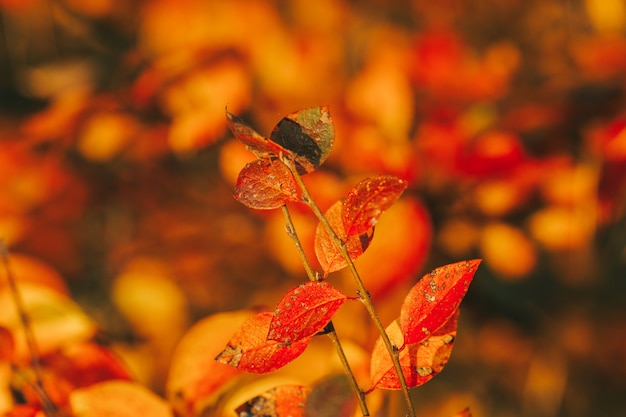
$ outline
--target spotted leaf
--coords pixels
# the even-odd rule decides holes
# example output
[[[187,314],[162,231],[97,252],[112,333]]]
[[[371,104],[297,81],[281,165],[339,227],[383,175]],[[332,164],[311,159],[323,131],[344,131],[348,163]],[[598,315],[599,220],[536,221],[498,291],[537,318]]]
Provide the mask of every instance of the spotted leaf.
[[[298,385],[282,385],[270,389],[240,405],[235,411],[238,416],[245,417],[305,417],[304,407],[310,388]]]
[[[450,357],[457,330],[459,311],[458,308],[442,326],[425,339],[418,343],[404,345],[399,354],[400,364],[408,387],[412,388],[426,383],[439,373],[447,363]],[[372,352],[370,369],[372,384],[372,389],[376,388],[394,390],[402,389],[394,365],[380,337],[376,343]],[[397,321],[394,321],[386,330],[392,342],[397,346],[401,347],[403,343],[402,331]]]
[[[276,143],[267,139],[245,123],[245,121],[239,117],[234,115],[226,110],[227,124],[234,136],[240,141],[246,145],[247,149],[254,153],[257,157],[262,158],[273,156],[278,157],[281,153],[285,153],[287,151]]]
[[[305,338],[291,344],[287,344],[267,339],[269,329],[273,314],[269,312],[263,312],[255,315],[246,320],[230,339],[225,348],[216,358],[217,361],[251,373],[262,374],[271,372],[284,366],[299,356],[307,347],[311,338]]]
[[[345,301],[347,296],[324,281],[316,281],[303,284],[289,291],[280,301],[277,306],[270,325],[268,339],[286,343],[291,343],[314,335],[323,329],[331,319],[334,314]]]
[[[400,324],[406,344],[418,343],[423,340],[444,324],[457,309],[466,293],[481,260],[475,259],[442,266],[423,276],[411,289],[405,298],[401,309]]]
[[[290,171],[283,163],[276,159],[264,158],[248,163],[240,172],[234,192],[234,198],[247,206],[254,209],[262,209],[266,210],[278,208],[286,203],[290,201],[298,201],[297,185]]]
[[[382,213],[389,208],[400,196],[407,186],[407,181],[390,175],[381,175],[374,178],[368,178],[358,183],[348,194],[344,202],[342,210],[342,217],[344,226],[347,236],[359,235],[367,231],[373,227]]]

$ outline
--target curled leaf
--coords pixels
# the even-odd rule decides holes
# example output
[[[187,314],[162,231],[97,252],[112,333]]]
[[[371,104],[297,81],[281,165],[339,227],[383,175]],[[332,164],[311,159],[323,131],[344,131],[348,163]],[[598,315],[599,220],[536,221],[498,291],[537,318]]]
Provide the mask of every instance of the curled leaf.
[[[289,291],[278,303],[271,322],[267,340],[274,340],[285,343],[293,343],[304,338],[312,336],[322,330],[331,319],[334,314],[345,301],[347,296],[323,280],[303,284]]]
[[[286,151],[286,150],[276,143],[269,140],[257,132],[251,127],[241,118],[227,111],[226,110],[227,123],[230,130],[237,139],[246,145],[247,149],[254,153],[259,158],[264,158],[272,156],[278,156]]]
[[[242,404],[235,411],[239,417],[304,417],[304,406],[307,396],[310,392],[310,388],[298,385],[283,385],[270,389]]]
[[[364,233],[347,237],[342,218],[342,210],[343,202],[340,200],[331,206],[324,215],[337,236],[344,242],[350,259],[355,260],[367,249],[373,237],[374,229],[373,227]],[[322,223],[320,222],[317,227],[315,235],[315,253],[320,263],[326,274],[339,270],[347,266],[347,262],[342,253],[331,237]]]
[[[299,356],[307,347],[311,338],[305,338],[290,344],[267,339],[268,334],[273,314],[268,312],[263,312],[255,315],[246,320],[230,339],[225,348],[215,359],[220,362],[251,373],[262,374],[271,372],[284,366]]]
[[[481,260],[475,259],[447,265],[440,267],[425,275],[413,286],[405,298],[401,308],[400,323],[406,344],[410,344],[419,342],[427,337],[444,324],[457,309],[466,293]]]
[[[457,330],[459,311],[458,308],[445,323],[428,337],[418,343],[404,345],[399,355],[400,364],[408,387],[412,388],[426,383],[440,372],[446,365],[450,357]],[[379,338],[376,343],[372,352],[371,363],[371,377],[373,388],[397,390],[402,388],[394,366],[381,338]],[[392,342],[397,346],[403,346],[403,336],[398,322],[394,321],[386,330]]]
[[[314,107],[294,112],[283,118],[276,126],[270,134],[270,140],[290,152],[300,174],[305,174],[314,171],[325,161],[331,151],[334,141],[334,129],[328,106]]]
[[[248,163],[240,172],[234,192],[234,198],[247,206],[254,209],[274,209],[280,207],[289,201],[298,201],[297,188],[295,181],[290,171],[283,163],[276,159],[264,158]]]
[[[347,236],[359,235],[367,231],[373,227],[382,213],[390,207],[400,196],[407,186],[407,181],[390,175],[381,175],[374,178],[367,178],[360,182],[350,190],[343,204],[342,213],[343,222]]]

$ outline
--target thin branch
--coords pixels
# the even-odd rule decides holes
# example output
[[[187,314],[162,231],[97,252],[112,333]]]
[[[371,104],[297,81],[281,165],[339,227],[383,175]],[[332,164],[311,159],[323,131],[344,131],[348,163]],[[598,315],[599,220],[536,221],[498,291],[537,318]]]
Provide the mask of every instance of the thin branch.
[[[308,205],[327,231],[329,235],[339,249],[346,261],[358,288],[361,300],[375,325],[391,358],[399,380],[408,411],[409,417],[416,417],[415,410],[410,395],[407,383],[402,370],[399,358],[399,350],[391,341],[372,303],[369,292],[366,288],[348,252],[344,241],[338,237],[336,233],[311,196],[301,177],[292,161],[283,157],[283,162],[288,166],[301,190],[304,203]]]
[[[324,330],[335,347],[341,363],[348,378],[350,385],[356,396],[363,416],[370,416],[365,399],[365,395],[363,391],[359,386],[353,373],[342,346],[334,328],[332,321],[330,321]],[[309,278],[312,281],[318,281],[317,275],[313,270],[299,239],[289,211],[285,204],[281,208],[285,220],[287,233],[292,240],[295,246]]]
[[[42,407],[46,416],[51,417],[58,415],[58,408],[51,399],[44,386],[42,376],[41,364],[38,349],[34,335],[30,324],[30,320],[27,314],[25,305],[20,293],[10,264],[7,247],[3,239],[0,239],[0,255],[12,298],[17,311],[20,322],[24,332],[26,342],[30,357],[30,365],[33,370],[35,381],[33,385],[35,391],[42,401]]]

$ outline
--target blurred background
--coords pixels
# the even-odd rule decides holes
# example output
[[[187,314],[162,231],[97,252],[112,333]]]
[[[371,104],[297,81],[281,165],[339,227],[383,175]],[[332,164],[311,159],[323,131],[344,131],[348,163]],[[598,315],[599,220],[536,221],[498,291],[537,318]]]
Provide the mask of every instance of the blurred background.
[[[419,415],[447,416],[470,404],[475,416],[626,416],[626,2],[622,0],[453,0],[357,1],[155,0],[0,0],[0,236],[10,249],[18,278],[50,285],[73,299],[146,383],[161,393],[174,346],[192,323],[208,314],[275,303],[285,290],[307,279],[286,235],[280,212],[251,212],[231,198],[237,173],[253,157],[226,131],[225,106],[266,136],[284,115],[310,106],[329,105],[336,132],[335,148],[321,170],[305,177],[319,204],[326,209],[360,179],[382,172],[409,180],[404,197],[382,217],[372,245],[358,264],[386,323],[394,319],[406,290],[424,273],[442,264],[478,257],[484,259],[465,301],[455,351],[447,368],[431,382],[413,391]],[[316,222],[308,212],[293,206],[293,218],[310,255]],[[373,336],[366,330],[346,326],[344,338],[369,347]],[[347,292],[355,290],[340,272],[329,279]],[[352,319],[363,311],[344,313]]]

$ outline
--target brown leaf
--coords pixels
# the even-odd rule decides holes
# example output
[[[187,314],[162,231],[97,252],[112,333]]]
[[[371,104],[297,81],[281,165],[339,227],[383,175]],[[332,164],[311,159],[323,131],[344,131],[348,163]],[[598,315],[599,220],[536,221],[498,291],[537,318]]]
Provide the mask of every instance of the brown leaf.
[[[347,237],[343,223],[342,216],[342,210],[343,202],[340,200],[330,207],[324,215],[328,221],[331,227],[337,235],[345,244],[348,254],[352,260],[357,259],[367,248],[373,237],[374,228],[373,227],[363,234]],[[315,253],[320,263],[326,274],[339,270],[347,266],[347,262],[322,223],[320,222],[317,227],[315,237]]]
[[[401,308],[400,323],[404,336],[405,343],[410,344],[419,342],[427,337],[444,324],[457,309],[466,293],[477,269],[482,260],[475,259],[447,265],[440,267],[425,275],[414,285],[405,298]]]
[[[282,153],[287,153],[287,151],[281,146],[276,143],[269,140],[257,132],[252,128],[246,124],[244,120],[227,111],[226,110],[227,123],[230,130],[236,138],[246,145],[247,149],[254,153],[259,158],[266,158],[272,156],[272,155],[277,157]]]
[[[271,372],[284,366],[299,356],[309,344],[311,337],[305,338],[290,344],[267,339],[273,314],[268,312],[263,312],[255,315],[246,320],[230,339],[225,348],[215,359],[219,362],[230,365],[238,369],[252,373],[261,374]]]
[[[373,227],[382,213],[390,207],[400,196],[407,186],[407,181],[390,175],[381,175],[374,178],[367,178],[360,182],[350,190],[344,202],[342,212],[343,223],[348,237],[364,233]]]
[[[274,340],[284,343],[293,343],[304,338],[312,336],[322,330],[331,319],[334,314],[345,301],[347,296],[323,280],[303,284],[289,291],[278,303],[271,322],[267,340]]]
[[[459,312],[458,308],[445,324],[419,343],[411,344],[405,344],[399,355],[400,363],[408,387],[412,388],[426,383],[440,372],[449,360],[457,330]],[[380,337],[376,343],[372,352],[370,371],[373,388],[389,389],[394,390],[401,389],[400,382],[390,357]],[[392,342],[397,346],[403,346],[403,336],[398,322],[394,321],[386,330]]]
[[[241,171],[238,178],[234,193],[234,198],[247,206],[254,209],[274,209],[279,207],[290,201],[298,201],[297,186],[293,177],[289,170],[283,163],[276,159],[272,159],[264,158],[248,163]]]

